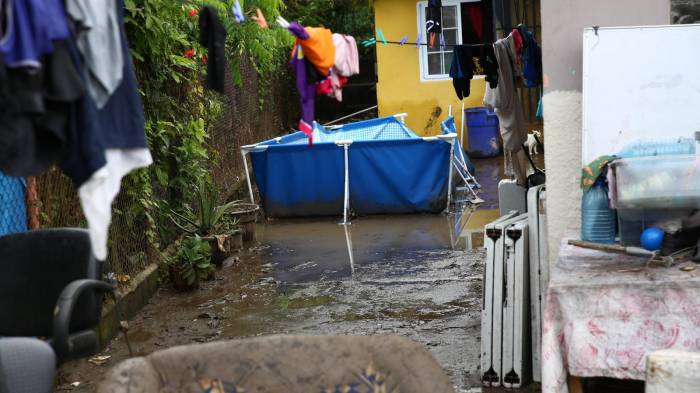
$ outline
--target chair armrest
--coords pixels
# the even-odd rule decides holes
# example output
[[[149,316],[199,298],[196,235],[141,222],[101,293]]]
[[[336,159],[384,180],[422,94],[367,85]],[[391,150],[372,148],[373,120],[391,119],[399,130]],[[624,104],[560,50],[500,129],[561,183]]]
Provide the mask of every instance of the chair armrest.
[[[73,350],[73,343],[70,339],[70,321],[73,308],[76,302],[84,291],[89,289],[104,293],[111,293],[116,299],[116,287],[100,280],[90,279],[80,279],[72,282],[63,289],[59,297],[54,311],[53,328],[53,345],[58,358],[63,358],[71,354]]]

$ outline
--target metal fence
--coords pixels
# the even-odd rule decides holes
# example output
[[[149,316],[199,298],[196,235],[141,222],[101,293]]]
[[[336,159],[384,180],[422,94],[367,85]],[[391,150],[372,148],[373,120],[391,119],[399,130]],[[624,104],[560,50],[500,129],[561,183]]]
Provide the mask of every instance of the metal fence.
[[[209,148],[213,159],[209,170],[214,181],[221,191],[221,200],[235,198],[244,178],[242,159],[239,151],[240,146],[272,137],[287,132],[297,115],[298,105],[294,95],[294,86],[287,73],[270,77],[264,89],[251,61],[244,57],[240,63],[243,85],[239,87],[230,82],[227,86],[223,101],[224,105],[218,119],[207,126],[209,134]],[[105,271],[133,277],[142,271],[150,263],[156,262],[159,254],[156,245],[168,247],[158,239],[150,243],[145,234],[149,224],[145,212],[134,208],[140,195],[129,195],[129,183],[135,180],[130,175],[122,181],[122,190],[114,202],[109,237],[109,253]],[[87,223],[81,209],[76,190],[71,181],[56,168],[37,178],[36,184],[38,215],[40,227],[86,227]],[[23,192],[21,198],[15,196],[13,200],[24,201],[24,185],[20,190],[17,181],[0,177],[0,207],[8,206],[14,221],[23,222],[26,231],[26,208],[6,203],[4,198],[15,195],[5,189]],[[0,211],[0,218],[5,222],[5,209]]]

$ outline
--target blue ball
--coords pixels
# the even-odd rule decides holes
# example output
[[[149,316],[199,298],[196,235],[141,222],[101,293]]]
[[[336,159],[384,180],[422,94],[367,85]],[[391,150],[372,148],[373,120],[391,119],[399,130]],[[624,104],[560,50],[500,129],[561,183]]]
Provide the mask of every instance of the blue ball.
[[[664,232],[661,228],[652,227],[644,230],[640,238],[640,242],[642,247],[650,251],[656,251],[661,249],[663,241],[664,236]]]

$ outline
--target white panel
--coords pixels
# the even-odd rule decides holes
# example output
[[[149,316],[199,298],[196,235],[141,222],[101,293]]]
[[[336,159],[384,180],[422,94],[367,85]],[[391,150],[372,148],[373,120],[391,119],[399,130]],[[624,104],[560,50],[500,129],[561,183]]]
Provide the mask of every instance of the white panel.
[[[694,136],[694,131],[700,131],[700,74],[697,69],[700,62],[700,52],[697,48],[700,41],[700,25],[686,25],[601,28],[596,31],[592,28],[585,28],[583,38],[583,137],[582,160],[585,165],[599,156],[618,152],[626,145],[636,140]]]

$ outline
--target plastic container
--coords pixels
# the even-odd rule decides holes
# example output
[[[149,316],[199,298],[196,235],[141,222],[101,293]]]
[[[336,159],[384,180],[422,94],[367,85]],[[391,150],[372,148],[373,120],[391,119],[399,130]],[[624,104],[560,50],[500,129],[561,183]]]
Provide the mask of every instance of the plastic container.
[[[673,138],[669,139],[665,139],[638,141],[626,146],[616,155],[623,158],[658,156],[675,155],[696,154],[696,149],[695,145],[696,141],[692,138]]]
[[[610,244],[615,243],[616,227],[616,219],[615,212],[609,206],[606,187],[598,181],[594,186],[583,195],[581,210],[581,236],[582,240],[599,243]]]
[[[617,198],[617,208],[622,209],[675,208],[700,208],[700,156],[692,155],[677,155],[673,156],[640,157],[617,160],[612,163],[616,176]]]
[[[495,113],[490,111],[482,107],[477,108],[470,108],[466,109],[466,117],[468,132],[468,154],[473,157],[478,158],[494,157],[501,154],[502,148],[500,138],[498,118]]]
[[[620,240],[620,244],[624,246],[641,246],[640,241],[640,237],[643,231],[647,228],[664,224],[673,220],[679,220],[690,215],[694,209],[622,209],[618,208],[617,213]]]

